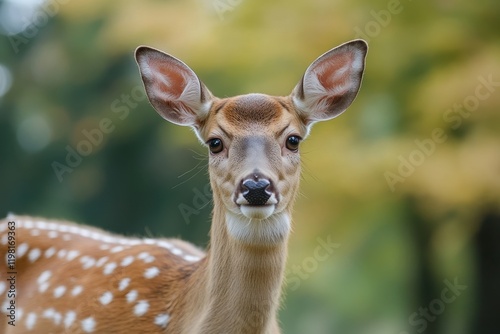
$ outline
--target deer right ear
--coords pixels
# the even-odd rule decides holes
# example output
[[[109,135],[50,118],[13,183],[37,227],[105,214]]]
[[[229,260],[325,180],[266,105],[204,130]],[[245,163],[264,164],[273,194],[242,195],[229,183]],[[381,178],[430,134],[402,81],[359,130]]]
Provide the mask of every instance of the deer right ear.
[[[361,40],[354,40],[333,49],[327,52],[314,61],[307,69],[302,79],[295,88],[292,94],[292,100],[298,112],[302,117],[308,127],[315,122],[333,118],[343,113],[353,101],[360,87],[365,63],[365,59],[368,47],[365,41]]]
[[[175,124],[196,127],[199,122],[206,118],[210,109],[212,101],[212,95],[210,92],[191,69],[181,61],[158,50],[149,47],[141,46],[136,49],[135,56],[149,100],[157,112],[165,119]]]

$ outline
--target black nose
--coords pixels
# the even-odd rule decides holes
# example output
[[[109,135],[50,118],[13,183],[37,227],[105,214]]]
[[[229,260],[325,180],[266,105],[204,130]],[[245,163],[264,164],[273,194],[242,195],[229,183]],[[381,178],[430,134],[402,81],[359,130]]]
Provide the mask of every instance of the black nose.
[[[268,200],[271,196],[271,193],[267,189],[270,185],[269,181],[265,179],[261,179],[257,181],[250,179],[246,179],[248,180],[243,181],[242,188],[242,194],[244,198],[248,201],[250,205],[264,205]]]

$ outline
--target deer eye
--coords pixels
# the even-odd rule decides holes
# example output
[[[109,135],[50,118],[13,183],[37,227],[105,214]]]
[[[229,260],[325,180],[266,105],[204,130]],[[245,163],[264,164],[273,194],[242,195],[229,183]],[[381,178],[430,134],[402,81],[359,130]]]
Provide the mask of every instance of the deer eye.
[[[286,141],[286,148],[293,152],[297,152],[298,150],[301,138],[297,136],[289,136]]]
[[[208,141],[208,145],[211,152],[215,154],[218,153],[220,153],[223,149],[223,145],[222,140],[218,138],[215,138]]]

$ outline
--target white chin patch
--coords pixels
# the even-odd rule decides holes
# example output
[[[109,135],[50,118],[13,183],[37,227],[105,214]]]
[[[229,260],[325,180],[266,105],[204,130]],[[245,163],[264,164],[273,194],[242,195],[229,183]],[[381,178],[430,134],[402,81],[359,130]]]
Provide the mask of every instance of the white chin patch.
[[[237,214],[230,212],[226,212],[226,218],[228,233],[237,240],[248,244],[259,245],[271,245],[285,240],[289,233],[290,229],[290,219],[287,213],[282,212],[272,215],[274,211],[274,205],[270,205],[271,208],[265,209],[261,206],[259,212],[253,210],[257,207],[250,207],[243,209],[244,205],[240,207],[243,214]],[[255,217],[256,214],[267,218],[260,219],[248,217]],[[269,212],[264,211],[269,209]]]
[[[242,214],[246,217],[250,219],[265,219],[272,215],[275,209],[275,205],[272,204],[270,205],[253,206],[247,205],[241,205],[240,208]]]

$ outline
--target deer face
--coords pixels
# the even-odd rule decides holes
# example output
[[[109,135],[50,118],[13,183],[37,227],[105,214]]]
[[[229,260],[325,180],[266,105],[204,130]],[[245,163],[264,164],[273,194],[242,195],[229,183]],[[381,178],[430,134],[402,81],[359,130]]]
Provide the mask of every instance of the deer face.
[[[289,212],[298,187],[300,176],[299,144],[308,134],[313,123],[334,118],[343,112],[353,101],[360,87],[367,47],[365,42],[359,40],[344,44],[324,54],[311,64],[289,97],[276,97],[260,94],[251,94],[222,99],[215,98],[190,68],[176,58],[147,47],[138,48],[136,56],[149,100],[161,116],[173,123],[192,127],[201,142],[209,147],[209,169],[212,188],[214,192],[214,206],[224,206],[229,233],[239,239],[246,240],[264,239],[269,242],[282,239],[289,231]]]
[[[200,135],[209,147],[209,168],[214,192],[219,194],[227,210],[237,215],[242,215],[249,219],[264,219],[289,208],[298,187],[300,171],[299,143],[306,134],[306,127],[294,109],[289,99],[273,97],[259,94],[252,94],[216,101],[205,123],[200,129]]]

